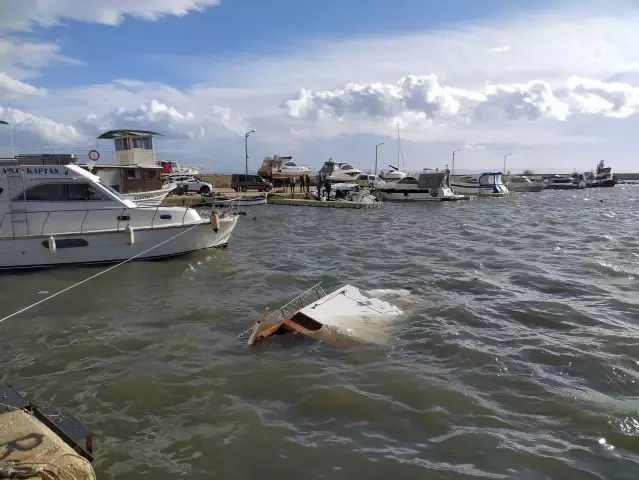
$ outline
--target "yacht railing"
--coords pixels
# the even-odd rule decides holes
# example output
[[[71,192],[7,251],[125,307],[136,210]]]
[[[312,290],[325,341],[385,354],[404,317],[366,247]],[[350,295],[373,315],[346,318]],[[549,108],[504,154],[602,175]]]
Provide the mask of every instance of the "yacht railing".
[[[135,207],[113,207],[90,209],[48,210],[31,211],[17,210],[5,212],[0,221],[0,233],[7,217],[14,216],[23,216],[24,220],[17,221],[10,218],[9,222],[27,225],[27,233],[23,235],[4,235],[0,234],[0,238],[39,236],[44,235],[45,228],[55,216],[64,217],[71,213],[84,214],[78,231],[48,232],[46,234],[82,234],[105,231],[124,231],[132,218],[127,214],[141,211],[154,211],[150,224],[137,224],[131,226],[137,228],[154,228],[191,225],[198,222],[185,222],[190,207],[173,207],[185,209],[179,222],[165,222],[160,225],[155,224],[160,209],[166,209],[166,206],[149,206],[139,205]],[[29,220],[29,216],[33,217],[45,215],[41,225],[37,229]],[[100,228],[85,228],[86,223],[91,224],[92,219],[101,225]],[[113,222],[107,224],[108,216],[104,213],[118,213]],[[67,225],[76,221],[67,219],[63,220]],[[98,216],[97,212],[103,214]],[[34,231],[38,233],[30,233]]]
[[[322,287],[320,282],[304,292],[266,317],[263,323],[266,325],[274,324],[293,315],[303,308],[326,296],[326,294]]]

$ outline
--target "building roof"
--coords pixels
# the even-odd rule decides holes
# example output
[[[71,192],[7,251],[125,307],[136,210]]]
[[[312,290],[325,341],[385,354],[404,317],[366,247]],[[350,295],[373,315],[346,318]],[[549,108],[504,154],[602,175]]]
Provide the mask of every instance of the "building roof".
[[[122,130],[111,130],[103,133],[96,138],[101,139],[115,139],[130,136],[163,136],[165,135],[156,132],[143,130],[124,129]]]

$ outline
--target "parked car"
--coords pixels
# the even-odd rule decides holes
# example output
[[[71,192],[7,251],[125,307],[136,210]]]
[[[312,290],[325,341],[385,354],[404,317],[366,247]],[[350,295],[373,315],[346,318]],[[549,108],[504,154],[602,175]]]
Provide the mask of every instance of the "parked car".
[[[273,187],[272,183],[268,182],[258,175],[234,174],[233,173],[231,181],[231,187],[236,191],[240,191],[245,192],[250,189],[267,192],[271,190]]]
[[[203,194],[207,194],[213,192],[213,187],[211,183],[205,182],[198,178],[193,176],[175,176],[170,178],[170,180],[179,186],[186,189],[186,192],[197,192]]]

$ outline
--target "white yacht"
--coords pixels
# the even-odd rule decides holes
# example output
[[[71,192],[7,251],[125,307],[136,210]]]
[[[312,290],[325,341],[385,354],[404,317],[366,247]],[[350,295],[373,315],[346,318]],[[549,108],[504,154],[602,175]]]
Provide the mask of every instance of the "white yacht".
[[[334,162],[331,157],[322,167],[319,172],[319,177],[330,180],[332,182],[353,182],[357,180],[357,178],[362,172],[358,169],[347,163],[339,162]]]
[[[495,195],[507,195],[509,191],[502,181],[502,172],[485,172],[477,176],[464,176],[455,178],[451,181],[451,185],[455,193],[469,195],[480,195],[484,194]]]
[[[505,184],[509,191],[520,192],[539,192],[545,189],[546,187],[545,183],[531,181],[531,179],[524,175],[510,175],[508,180]]]
[[[273,155],[273,157],[265,157],[259,170],[258,171],[258,175],[271,181],[276,178],[280,179],[292,177],[298,177],[309,173],[310,169],[306,166],[302,166],[292,160],[292,156],[283,156]]]
[[[444,172],[422,172],[415,174],[409,174],[399,181],[375,185],[374,193],[380,200],[389,201],[436,201],[459,200],[464,196],[455,194],[450,186],[448,174]]]
[[[147,259],[168,257],[213,247],[226,246],[238,220],[238,215],[212,213],[210,217],[202,217],[196,210],[186,207],[145,207],[124,198],[95,175],[75,164],[26,164],[14,159],[0,163],[0,269],[18,269],[77,264],[110,263],[122,261],[140,255],[135,259]]]

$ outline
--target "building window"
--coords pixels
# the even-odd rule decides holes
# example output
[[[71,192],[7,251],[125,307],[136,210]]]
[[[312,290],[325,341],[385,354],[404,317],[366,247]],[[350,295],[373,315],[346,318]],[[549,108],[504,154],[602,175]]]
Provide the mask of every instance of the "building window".
[[[148,170],[147,173],[147,178],[149,179],[153,179],[157,178],[157,172],[154,170]]]
[[[141,178],[140,171],[137,169],[127,169],[127,179],[130,180],[134,180],[139,179]]]

